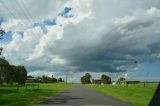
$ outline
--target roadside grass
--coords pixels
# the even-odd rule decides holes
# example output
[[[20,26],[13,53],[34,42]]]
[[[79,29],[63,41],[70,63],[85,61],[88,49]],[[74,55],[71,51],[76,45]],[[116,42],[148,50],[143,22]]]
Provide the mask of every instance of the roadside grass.
[[[4,86],[0,85],[0,106],[23,106],[37,104],[39,101],[47,99],[49,96],[58,94],[59,93],[65,90],[66,89],[70,88],[72,85],[73,84],[59,83],[48,83],[44,84],[40,83],[39,85],[39,89],[30,89],[26,91],[25,87],[20,88],[17,92],[17,87],[15,86]]]
[[[90,84],[92,85],[86,85],[87,87],[96,91],[104,94],[109,95],[116,98],[121,100],[125,102],[127,102],[133,105],[134,106],[148,106],[149,103],[152,97],[153,96],[157,86],[157,84],[150,84],[146,85],[145,89],[143,86],[144,85],[129,85],[128,87],[124,86],[110,85],[94,85]]]

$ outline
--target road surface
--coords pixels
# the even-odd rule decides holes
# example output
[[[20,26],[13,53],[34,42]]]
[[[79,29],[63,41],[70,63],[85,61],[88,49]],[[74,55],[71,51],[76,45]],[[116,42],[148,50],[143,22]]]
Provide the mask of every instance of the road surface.
[[[42,102],[41,101],[39,105],[45,106],[49,105],[56,106],[131,106],[130,104],[123,102],[110,96],[107,96],[100,93],[98,93],[83,86],[84,85],[77,84],[75,85],[74,86],[74,87],[68,90],[67,90],[60,94],[55,96],[50,97],[48,100]]]

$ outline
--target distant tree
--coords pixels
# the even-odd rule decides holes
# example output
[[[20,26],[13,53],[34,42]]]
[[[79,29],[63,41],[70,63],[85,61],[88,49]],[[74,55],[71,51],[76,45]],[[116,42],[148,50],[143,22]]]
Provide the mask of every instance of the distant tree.
[[[60,78],[59,77],[58,82],[64,82],[62,78]]]
[[[34,77],[30,75],[28,76],[26,77],[28,78],[34,78]]]
[[[41,82],[46,83],[57,82],[57,79],[52,76],[53,77],[50,77],[43,75],[41,79],[42,79]]]
[[[42,78],[42,82],[46,83],[51,82],[52,79],[50,77],[43,75]]]
[[[110,77],[106,75],[102,74],[101,77],[101,82],[105,84],[111,84],[111,82],[112,82]]]
[[[88,73],[84,73],[86,74],[84,75],[90,79],[93,77]]]
[[[81,77],[81,83],[84,84],[90,84],[91,82],[90,78],[91,80],[91,75],[88,73],[85,74],[85,75]]]
[[[125,81],[126,79],[124,77],[120,77],[117,82],[120,83],[121,81]]]
[[[81,79],[81,83],[84,84],[86,83],[86,79],[85,76],[82,76]]]
[[[52,82],[57,82],[57,79],[53,77],[52,80]]]

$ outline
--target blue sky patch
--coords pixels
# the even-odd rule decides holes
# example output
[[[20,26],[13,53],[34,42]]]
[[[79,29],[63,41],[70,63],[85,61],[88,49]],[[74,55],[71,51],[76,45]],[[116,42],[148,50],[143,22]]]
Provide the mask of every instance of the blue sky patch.
[[[73,8],[65,7],[63,11],[59,13],[59,16],[62,16],[66,18],[71,17],[72,17],[72,15],[68,15],[68,14],[72,9]]]
[[[33,27],[39,27],[37,26],[41,27],[41,28],[43,31],[43,33],[47,33],[47,29],[46,26],[51,26],[56,25],[56,19],[46,19],[42,21],[37,23],[34,23]]]
[[[6,31],[3,37],[3,40],[0,41],[3,43],[7,43],[11,41],[12,39],[12,32],[10,31],[7,32]]]
[[[131,76],[130,74],[130,79],[133,80],[138,80],[136,79],[143,81],[149,81],[147,80],[152,81],[158,81],[159,80],[160,70],[159,72],[160,67],[160,63],[158,60],[157,62],[151,63],[146,62],[141,64],[137,71],[132,71]]]
[[[44,24],[49,26],[56,25],[56,20],[54,19],[45,19],[43,22]]]

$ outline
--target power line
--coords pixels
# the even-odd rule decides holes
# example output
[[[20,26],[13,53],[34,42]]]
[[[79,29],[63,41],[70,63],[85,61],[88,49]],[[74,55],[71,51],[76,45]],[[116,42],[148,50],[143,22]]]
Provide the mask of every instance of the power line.
[[[17,4],[17,6],[19,6],[19,8],[21,8],[22,11],[23,11],[24,15],[25,15],[27,20],[32,23],[34,23],[32,16],[25,5],[25,3],[23,2],[23,0],[22,0],[22,3],[18,2],[18,0],[15,0],[16,4]],[[36,35],[33,33],[33,35]],[[21,5],[21,4],[23,4]],[[24,5],[22,6],[22,5]]]
[[[24,14],[24,15],[26,18],[27,19],[31,22],[32,22],[32,20],[29,15],[28,15],[26,11],[23,7],[24,6],[20,6],[22,5],[16,0],[15,1],[15,4],[16,2],[17,6],[19,6],[19,7],[22,11]]]
[[[3,8],[7,10],[10,14],[12,17],[12,18],[16,19],[16,16],[6,4],[3,0],[0,0],[1,5],[2,3]],[[20,24],[23,26],[26,26],[26,24],[21,22],[20,20]],[[16,11],[13,7],[12,10]]]
[[[18,7],[21,9],[18,9],[22,11],[20,12],[18,12],[17,8],[13,8],[14,7],[10,8],[12,7],[9,8],[3,0],[0,0],[1,5],[2,3],[3,8],[7,10],[13,18],[16,18],[16,15],[13,13],[17,13],[18,14],[19,13],[23,15],[27,18],[25,19],[29,21],[27,22],[31,22],[31,24],[32,24],[33,19],[30,13],[25,5],[24,1],[23,3],[22,1],[22,5],[16,0],[15,1],[15,2],[17,6]],[[22,21],[20,21],[20,24],[23,26],[27,26],[25,25],[27,24]],[[34,32],[33,35],[35,35]],[[11,10],[12,9],[12,12]],[[23,14],[22,13],[23,11]]]
[[[20,8],[19,10],[23,10],[22,11],[22,12],[19,12],[18,11],[17,9],[12,7],[12,8],[10,6],[10,8],[7,6],[3,0],[0,0],[1,3],[5,9],[8,9],[6,10],[10,13],[13,18],[16,18],[16,15],[9,9],[11,8],[11,9],[15,11],[15,14],[17,11],[17,14],[20,13],[21,14],[23,12],[24,14],[22,14],[23,15],[27,18],[25,19],[29,21],[27,22],[31,22],[32,25],[32,19],[31,19],[29,15],[28,17],[26,10],[25,12],[25,8],[24,10],[22,5],[21,7],[21,4],[16,0],[15,1],[16,5]],[[22,26],[26,26],[26,24],[24,22],[20,21],[20,23]],[[35,35],[34,33],[33,35]],[[33,21],[33,23],[34,23],[34,22]]]
[[[22,4],[24,8],[34,23],[35,19],[28,10],[28,9],[23,0],[21,0],[22,2]]]
[[[0,1],[2,5],[3,6],[4,6],[11,15],[13,18],[17,18],[16,17],[13,13],[7,6],[4,2],[5,1],[1,0]]]

